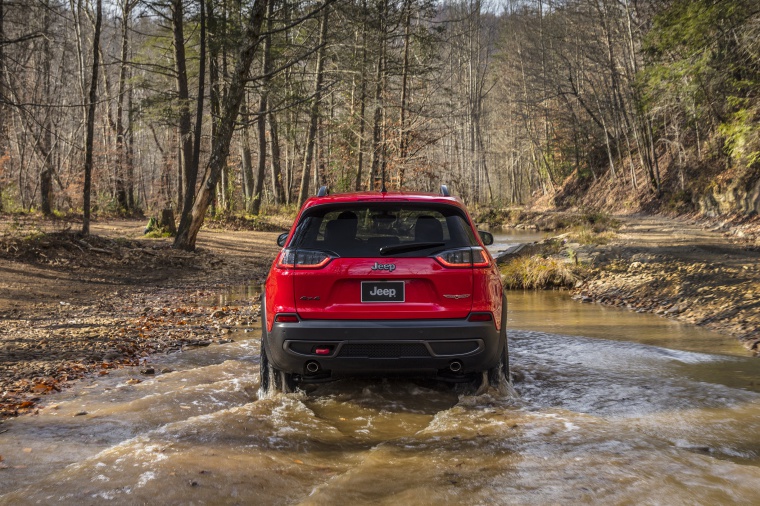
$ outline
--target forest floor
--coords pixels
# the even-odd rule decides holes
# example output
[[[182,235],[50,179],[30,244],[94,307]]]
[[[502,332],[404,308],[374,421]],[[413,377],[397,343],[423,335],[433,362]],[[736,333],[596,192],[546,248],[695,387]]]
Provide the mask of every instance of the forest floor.
[[[228,342],[231,327],[256,323],[260,304],[254,290],[262,282],[277,251],[276,232],[201,230],[196,253],[171,250],[171,239],[144,239],[144,222],[122,220],[92,223],[91,236],[82,239],[67,223],[15,217],[0,221],[0,419],[35,411],[41,396],[60,390],[84,375],[106,375],[114,368],[137,365],[144,376],[157,373],[144,360],[152,354]],[[735,335],[757,352],[760,340],[760,226],[743,230],[686,220],[642,216],[618,218],[623,224],[605,245],[566,244],[579,259],[585,273],[571,294],[582,301],[622,306],[684,320]]]
[[[89,374],[105,375],[114,368],[126,366],[144,366],[141,372],[146,375],[156,373],[144,364],[144,358],[154,353],[166,353],[194,346],[207,346],[226,342],[230,327],[256,322],[260,302],[248,287],[256,287],[262,282],[277,251],[276,232],[224,231],[204,229],[199,236],[196,251],[191,253],[171,249],[171,239],[143,239],[144,221],[113,221],[92,223],[90,237],[82,238],[76,232],[81,225],[52,221],[15,217],[0,221],[0,419],[35,410],[41,396],[65,388],[70,382]]]

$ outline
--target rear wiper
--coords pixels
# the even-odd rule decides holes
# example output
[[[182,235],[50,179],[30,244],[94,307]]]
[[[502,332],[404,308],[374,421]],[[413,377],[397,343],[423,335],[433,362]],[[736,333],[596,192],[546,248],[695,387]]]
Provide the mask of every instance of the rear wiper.
[[[381,256],[386,256],[398,253],[403,253],[437,247],[445,246],[445,242],[418,242],[416,243],[412,243],[396,245],[393,245],[381,247],[379,251]]]

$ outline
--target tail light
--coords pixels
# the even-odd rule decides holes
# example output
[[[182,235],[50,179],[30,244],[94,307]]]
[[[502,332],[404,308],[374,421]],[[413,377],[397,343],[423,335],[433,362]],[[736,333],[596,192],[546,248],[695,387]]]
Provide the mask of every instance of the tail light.
[[[291,249],[283,249],[280,255],[276,267],[283,269],[319,269],[325,266],[331,261],[333,257],[327,253],[322,251]]]
[[[443,251],[435,256],[436,260],[445,267],[450,268],[488,267],[490,263],[487,253],[479,247]]]

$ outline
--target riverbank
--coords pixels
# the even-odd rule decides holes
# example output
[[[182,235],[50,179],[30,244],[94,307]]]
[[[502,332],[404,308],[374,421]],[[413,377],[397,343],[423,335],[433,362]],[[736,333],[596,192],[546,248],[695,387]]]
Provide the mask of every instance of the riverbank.
[[[563,259],[566,264],[571,264],[576,277],[570,295],[579,301],[628,308],[635,311],[655,313],[664,317],[678,319],[737,337],[747,349],[760,355],[760,238],[758,220],[719,223],[691,218],[673,218],[646,216],[616,216],[619,225],[614,233],[606,232],[602,244],[575,242],[577,234],[560,235],[558,240],[547,240],[543,249],[532,248],[550,259]]]

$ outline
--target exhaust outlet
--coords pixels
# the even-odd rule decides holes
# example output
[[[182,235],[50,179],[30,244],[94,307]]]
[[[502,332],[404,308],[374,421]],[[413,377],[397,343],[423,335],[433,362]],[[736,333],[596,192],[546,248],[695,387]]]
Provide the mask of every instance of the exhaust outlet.
[[[458,360],[455,360],[450,363],[449,368],[451,372],[457,373],[461,371],[462,369],[462,362]]]
[[[305,367],[307,372],[312,373],[312,374],[317,372],[320,370],[320,366],[318,362],[314,361],[310,361],[306,363]]]

